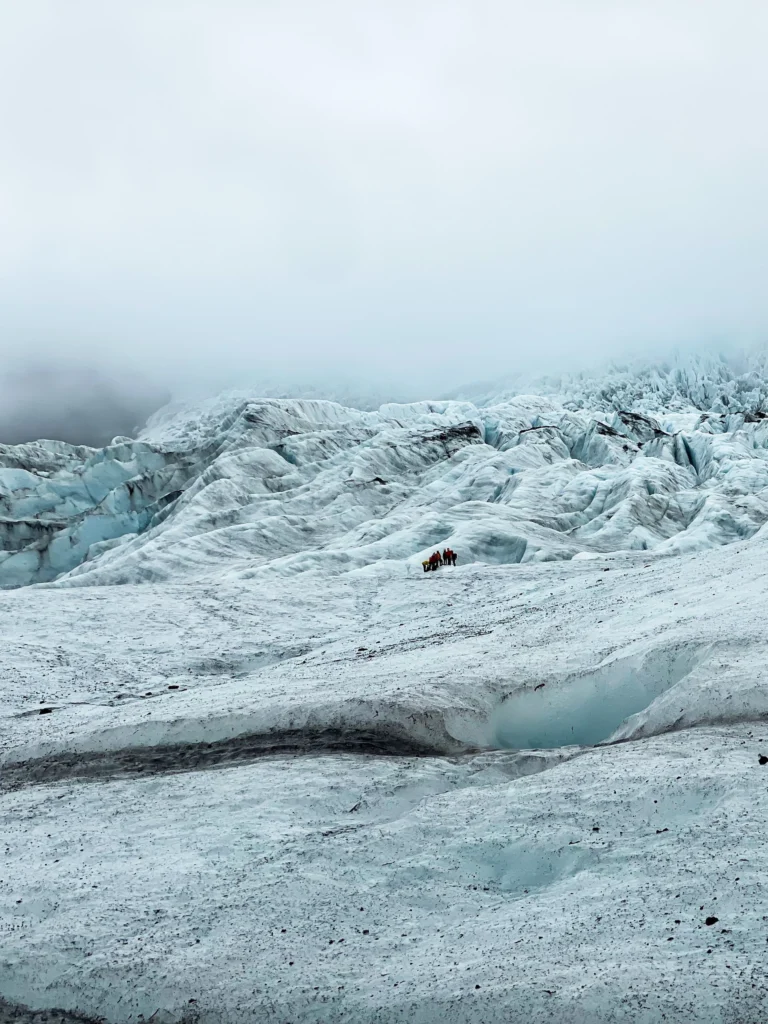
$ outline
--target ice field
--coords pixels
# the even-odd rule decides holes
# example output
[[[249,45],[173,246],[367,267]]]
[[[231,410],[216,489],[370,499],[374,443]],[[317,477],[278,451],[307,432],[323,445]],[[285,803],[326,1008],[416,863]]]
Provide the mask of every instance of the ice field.
[[[360,410],[312,399],[266,399],[242,393],[157,414],[140,437],[96,450],[47,441],[0,449],[0,598],[3,680],[0,690],[0,1020],[43,1020],[35,1012],[58,1007],[67,1019],[235,1024],[308,1021],[503,1024],[643,1022],[759,1023],[768,1009],[768,615],[768,394],[763,367],[702,364],[542,384],[534,395],[476,389],[453,399]],[[424,574],[421,559],[446,544],[459,553],[459,565]]]

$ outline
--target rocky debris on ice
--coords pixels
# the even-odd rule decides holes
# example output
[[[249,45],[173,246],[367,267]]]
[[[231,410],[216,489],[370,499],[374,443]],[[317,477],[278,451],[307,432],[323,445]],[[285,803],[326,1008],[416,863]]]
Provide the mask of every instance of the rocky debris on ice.
[[[704,1024],[758,1020],[768,994],[763,973],[766,796],[749,774],[755,731],[736,727],[672,735],[592,751],[542,773],[510,781],[500,766],[434,759],[277,758],[227,770],[39,786],[5,795],[2,802],[6,933],[0,983],[7,999],[129,1022],[162,1010],[166,1021],[182,1021],[192,1001],[199,1021],[244,1023],[315,1019],[351,1022],[542,1022],[686,1019]]]

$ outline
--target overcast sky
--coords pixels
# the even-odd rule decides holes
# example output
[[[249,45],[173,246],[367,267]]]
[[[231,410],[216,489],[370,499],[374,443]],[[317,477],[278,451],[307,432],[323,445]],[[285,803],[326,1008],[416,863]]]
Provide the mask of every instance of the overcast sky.
[[[248,383],[265,370],[306,377],[321,370],[435,380],[440,386],[531,365],[549,369],[621,350],[768,339],[768,60],[768,5],[762,0],[344,0],[0,0],[0,343],[4,359],[27,350],[127,364],[175,382]]]

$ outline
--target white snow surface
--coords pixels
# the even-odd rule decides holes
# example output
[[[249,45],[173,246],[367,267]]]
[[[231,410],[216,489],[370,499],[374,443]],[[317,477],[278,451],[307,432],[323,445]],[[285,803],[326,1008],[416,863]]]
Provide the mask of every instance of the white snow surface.
[[[97,451],[48,442],[2,450],[5,561],[0,702],[0,997],[14,1003],[130,1022],[225,1024],[298,1021],[555,1024],[676,1021],[757,1024],[766,1012],[768,753],[765,485],[767,428],[757,403],[726,413],[695,407],[579,410],[552,396],[511,396],[493,405],[446,401],[360,411],[321,401],[266,400],[231,394],[201,406],[158,415],[142,438]],[[459,552],[459,566],[424,575],[420,558],[447,542]]]

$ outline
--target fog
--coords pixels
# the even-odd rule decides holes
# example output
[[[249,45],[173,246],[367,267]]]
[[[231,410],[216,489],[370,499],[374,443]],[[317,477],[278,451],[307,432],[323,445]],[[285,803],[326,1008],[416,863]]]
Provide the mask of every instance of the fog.
[[[768,91],[768,8],[759,0],[455,0],[392,0],[387,4],[331,0],[133,0],[28,0],[0,5],[0,354],[4,365],[85,370],[117,382],[132,373],[177,395],[270,381],[355,379],[423,395],[522,369],[576,366],[628,351],[665,354],[670,348],[754,344],[768,337],[768,203],[768,136],[763,127]]]
[[[26,362],[18,366],[4,369],[2,376],[2,400],[0,404],[0,444],[18,444],[37,439],[50,439],[99,447],[107,445],[117,436],[134,436],[152,413],[169,401],[171,394],[150,379],[126,370],[110,373],[87,363],[72,366]]]

